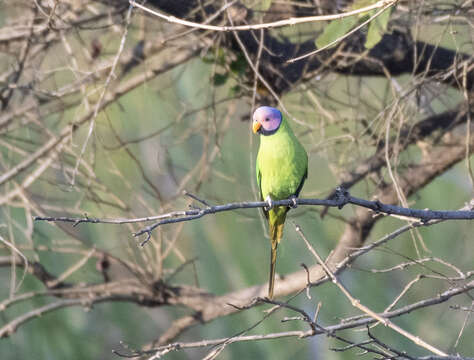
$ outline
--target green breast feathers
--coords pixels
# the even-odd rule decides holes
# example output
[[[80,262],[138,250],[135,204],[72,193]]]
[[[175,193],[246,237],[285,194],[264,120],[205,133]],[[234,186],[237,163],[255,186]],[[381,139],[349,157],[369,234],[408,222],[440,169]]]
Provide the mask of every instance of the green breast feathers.
[[[261,198],[266,199],[268,195],[274,200],[285,199],[293,195],[297,196],[302,187],[302,183],[306,177],[308,160],[306,152],[303,146],[299,142],[284,118],[283,118],[279,129],[272,135],[260,137],[260,146],[257,158],[257,178],[261,193]]]

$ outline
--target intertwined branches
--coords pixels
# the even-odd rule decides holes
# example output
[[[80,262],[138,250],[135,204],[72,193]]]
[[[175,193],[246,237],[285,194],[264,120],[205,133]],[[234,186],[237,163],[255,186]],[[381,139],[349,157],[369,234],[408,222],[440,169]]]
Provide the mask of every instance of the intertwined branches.
[[[405,208],[398,206],[388,204],[384,204],[379,201],[370,201],[352,196],[343,188],[337,187],[334,194],[333,199],[324,200],[320,199],[304,199],[298,198],[272,201],[271,205],[263,201],[251,202],[251,201],[212,206],[206,201],[198,198],[193,194],[185,193],[205,206],[205,208],[201,208],[194,206],[191,210],[175,211],[164,214],[144,218],[132,219],[103,219],[86,217],[82,218],[58,217],[45,217],[37,216],[33,219],[39,221],[62,222],[69,222],[76,226],[82,223],[86,223],[121,224],[154,221],[159,220],[153,224],[144,228],[132,235],[139,236],[144,234],[148,234],[147,238],[141,243],[142,247],[151,237],[151,232],[159,226],[164,225],[199,219],[206,215],[214,214],[239,209],[264,208],[268,208],[268,206],[284,206],[296,208],[299,205],[316,205],[330,207],[336,207],[341,209],[348,204],[353,204],[365,208],[370,209],[378,214],[394,215],[414,219],[418,219],[423,223],[433,220],[470,220],[474,219],[474,212],[472,209],[455,211],[443,210],[425,210]]]

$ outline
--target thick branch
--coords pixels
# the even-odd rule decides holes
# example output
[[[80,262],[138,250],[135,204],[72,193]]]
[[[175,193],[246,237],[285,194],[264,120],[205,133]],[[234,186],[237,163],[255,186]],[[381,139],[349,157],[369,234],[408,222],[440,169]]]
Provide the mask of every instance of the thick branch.
[[[291,331],[261,335],[245,335],[216,339],[184,343],[186,342],[172,343],[139,353],[136,355],[159,353],[167,350],[172,351],[181,349],[207,347],[228,343],[248,341],[255,341],[291,337],[304,338],[324,334],[331,334],[339,331],[368,325],[376,322],[377,320],[370,317],[347,322],[343,320],[338,324],[321,328],[321,326],[315,323],[313,329],[306,331]],[[439,304],[448,300],[455,296],[468,292],[474,288],[474,281],[470,281],[466,285],[451,289],[437,295],[431,298],[425,299],[397,310],[379,314],[384,318],[389,319],[409,313],[418,309]],[[457,359],[466,359],[468,358],[456,357],[440,357],[440,359],[448,358]]]
[[[300,43],[295,43],[269,33],[265,34],[263,49],[260,59],[261,75],[266,79],[272,79],[272,88],[279,95],[290,91],[293,86],[300,82],[312,79],[316,69],[360,76],[385,76],[389,73],[393,76],[405,74],[422,74],[454,87],[460,87],[466,68],[466,88],[471,91],[474,81],[474,68],[473,59],[470,55],[412,39],[410,32],[394,31],[384,34],[382,40],[373,48],[369,51],[364,47],[365,35],[360,31],[342,41],[341,47],[333,48],[323,52],[320,56],[313,56],[294,63],[290,63],[286,61],[317,50],[313,39]],[[251,31],[242,31],[238,35],[251,58],[256,58],[260,47],[258,42],[259,37]],[[200,22],[201,13],[190,16],[180,7],[165,7],[166,1],[156,1],[155,6],[168,12],[174,16]],[[240,7],[233,12],[242,22],[253,22],[254,14],[251,10]],[[221,42],[223,46],[228,46],[236,53],[241,53],[241,47],[232,39],[232,35],[226,33],[221,36],[228,37],[228,41]],[[204,8],[209,17],[217,11],[212,5]],[[234,19],[236,24],[239,19]]]

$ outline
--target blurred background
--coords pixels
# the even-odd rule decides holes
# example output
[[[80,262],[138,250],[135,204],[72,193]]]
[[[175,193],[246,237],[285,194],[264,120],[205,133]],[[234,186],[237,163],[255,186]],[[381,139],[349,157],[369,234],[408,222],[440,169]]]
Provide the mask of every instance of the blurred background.
[[[170,22],[123,1],[37,1],[0,2],[0,266],[0,351],[2,359],[120,359],[112,350],[127,354],[176,342],[184,343],[242,335],[266,335],[310,328],[302,319],[281,320],[302,315],[284,307],[268,314],[269,303],[241,310],[227,304],[246,305],[254,295],[267,293],[269,242],[264,218],[257,209],[242,209],[157,227],[144,247],[133,234],[153,222],[115,224],[33,220],[34,216],[113,219],[136,219],[204,205],[184,194],[184,190],[213,205],[258,200],[254,165],[260,139],[251,132],[251,114],[258,105],[271,105],[280,108],[309,154],[309,174],[301,198],[326,198],[341,184],[355,196],[413,208],[455,210],[467,205],[473,197],[472,121],[473,63],[472,1],[398,1],[370,22],[328,49],[294,62],[287,61],[312,52],[349,32],[379,12],[381,7],[337,21],[313,21],[297,25],[242,31],[216,31],[182,26],[174,18],[218,26],[257,24],[307,16],[342,13],[373,5],[375,1],[183,1],[147,1],[145,7],[173,17]],[[446,290],[472,285],[444,302],[424,307],[391,320],[401,327],[447,353],[474,356],[472,316],[473,308],[473,222],[461,220],[420,227],[405,233],[355,259],[338,277],[356,299],[376,312],[400,309],[434,297]],[[362,313],[329,281],[298,293],[306,284],[302,262],[311,268],[311,274],[324,275],[292,224],[299,224],[316,251],[334,267],[356,250],[410,223],[409,219],[386,217],[348,205],[344,209],[301,206],[289,213],[276,270],[288,283],[298,273],[303,282],[277,288],[276,297],[313,316],[319,304],[317,323],[323,327],[341,324]],[[397,350],[417,359],[431,353],[388,328],[378,325],[369,330],[363,326],[334,333],[347,341],[322,334],[303,339],[291,335],[272,340],[235,342],[224,347],[200,347],[169,352],[162,357],[173,359],[201,358],[360,359],[397,357]],[[372,352],[348,344],[369,341],[371,335],[381,343],[367,343]]]

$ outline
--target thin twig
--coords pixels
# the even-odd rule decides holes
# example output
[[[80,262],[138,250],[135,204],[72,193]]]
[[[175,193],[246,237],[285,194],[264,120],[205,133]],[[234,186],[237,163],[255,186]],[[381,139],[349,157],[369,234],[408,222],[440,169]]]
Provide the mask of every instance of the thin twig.
[[[112,79],[116,77],[115,72],[118,62],[123,51],[128,33],[129,26],[132,13],[133,6],[130,5],[126,15],[126,19],[122,36],[118,51],[114,58],[110,71],[98,100],[91,118],[87,135],[84,141],[80,152],[75,165],[71,180],[71,186],[75,186],[75,180],[78,169],[82,158],[84,154],[95,127],[95,122],[101,108],[107,91]]]
[[[149,355],[165,350],[176,351],[184,349],[209,347],[226,343],[230,343],[250,341],[257,341],[291,337],[304,338],[323,334],[334,333],[338,331],[364,326],[378,321],[372,318],[366,318],[347,322],[342,321],[338,324],[322,328],[318,326],[316,329],[312,329],[305,331],[289,331],[260,335],[242,335],[229,338],[224,338],[205,340],[194,342],[176,342],[161,346],[150,350],[133,352],[133,354],[122,354],[117,351],[113,351],[118,355],[124,357],[136,357],[142,355]],[[469,291],[474,288],[474,280],[460,287],[450,289],[431,298],[425,299],[418,302],[393,311],[381,314],[387,319],[400,316],[400,315],[409,313],[415,310],[447,301],[452,297]],[[443,357],[425,357],[417,359],[439,359],[474,360],[471,358],[461,357],[457,356],[442,355]]]
[[[393,5],[399,1],[397,0],[381,0],[371,5],[348,12],[337,14],[291,18],[286,19],[273,22],[250,25],[228,26],[219,26],[193,22],[178,18],[174,16],[170,16],[158,11],[146,7],[132,0],[129,1],[131,5],[153,15],[161,18],[169,22],[200,29],[224,32],[233,31],[242,31],[264,29],[274,28],[311,22],[334,20],[356,15],[376,9],[385,8]]]
[[[342,292],[351,303],[355,307],[367,314],[374,319],[380,322],[384,325],[404,336],[416,344],[430,351],[435,354],[442,356],[447,356],[447,354],[426,342],[417,336],[416,336],[401,328],[382,315],[376,313],[361,303],[358,299],[354,298],[343,284],[338,280],[336,276],[326,264],[312,246],[306,238],[300,227],[295,224],[295,229],[304,241],[309,250],[317,260],[318,262],[324,269],[333,282]]]
[[[316,54],[340,42],[348,37],[372,21],[390,7],[394,5],[398,1],[388,1],[381,5],[384,5],[377,12],[368,19],[357,26],[342,36],[338,38],[326,45],[320,48],[300,56],[286,61],[289,63],[293,63],[295,62]]]

